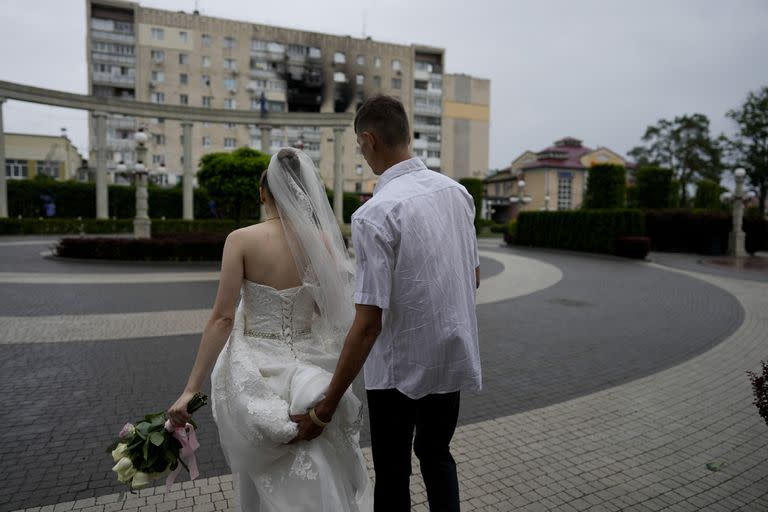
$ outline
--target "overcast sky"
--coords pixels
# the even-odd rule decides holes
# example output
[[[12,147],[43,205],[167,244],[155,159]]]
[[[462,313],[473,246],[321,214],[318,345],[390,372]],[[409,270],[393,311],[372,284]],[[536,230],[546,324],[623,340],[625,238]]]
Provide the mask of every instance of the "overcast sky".
[[[624,0],[279,0],[199,0],[199,11],[207,15],[359,37],[364,33],[380,41],[431,45],[446,48],[446,72],[465,73],[491,80],[490,168],[502,168],[526,149],[538,151],[565,135],[581,138],[588,147],[605,146],[623,154],[639,143],[647,125],[682,114],[700,112],[710,117],[713,134],[734,130],[724,113],[742,103],[748,91],[768,84],[768,0],[646,0],[639,2]],[[0,79],[86,94],[85,0],[0,0]],[[87,123],[85,113],[8,101],[4,106],[5,131],[56,134],[64,127],[84,155],[87,149]],[[195,0],[142,0],[142,5],[172,10],[193,11]]]

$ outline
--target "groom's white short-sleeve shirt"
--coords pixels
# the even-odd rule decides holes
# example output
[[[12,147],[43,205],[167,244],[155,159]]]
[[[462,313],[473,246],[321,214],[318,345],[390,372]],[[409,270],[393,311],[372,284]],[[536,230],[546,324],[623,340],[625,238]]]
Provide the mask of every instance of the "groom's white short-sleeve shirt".
[[[355,303],[378,306],[383,310],[381,331],[365,364],[364,370],[366,389],[397,389],[411,398],[417,399],[429,394],[481,389],[481,372],[477,329],[475,268],[479,266],[478,246],[474,228],[475,209],[473,200],[464,187],[442,174],[427,169],[419,158],[412,158],[389,168],[380,177],[372,197],[352,216],[352,241],[356,256]]]

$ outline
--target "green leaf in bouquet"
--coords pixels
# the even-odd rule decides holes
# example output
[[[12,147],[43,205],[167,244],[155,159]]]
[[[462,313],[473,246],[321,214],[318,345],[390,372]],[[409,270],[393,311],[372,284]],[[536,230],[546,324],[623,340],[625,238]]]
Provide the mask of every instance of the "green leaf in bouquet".
[[[143,449],[143,457],[145,461],[148,460],[149,456],[149,452],[150,440],[148,439],[144,442]]]
[[[157,426],[164,425],[165,421],[165,414],[161,412],[162,413],[157,413],[145,416],[145,419],[149,422],[151,427],[155,427]]]
[[[149,441],[154,445],[158,447],[162,445],[165,439],[165,437],[162,432],[158,431],[155,431],[151,433],[149,437]]]
[[[146,439],[148,437],[150,428],[150,423],[146,422],[140,422],[136,427],[136,432],[142,439]]]

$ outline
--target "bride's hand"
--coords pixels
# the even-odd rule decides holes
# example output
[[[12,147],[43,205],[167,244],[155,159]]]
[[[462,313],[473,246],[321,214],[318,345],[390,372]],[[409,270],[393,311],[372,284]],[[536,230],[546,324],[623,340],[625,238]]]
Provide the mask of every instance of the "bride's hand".
[[[191,419],[192,415],[187,412],[187,405],[195,394],[194,392],[185,390],[177,400],[166,412],[166,416],[176,426],[183,426]]]

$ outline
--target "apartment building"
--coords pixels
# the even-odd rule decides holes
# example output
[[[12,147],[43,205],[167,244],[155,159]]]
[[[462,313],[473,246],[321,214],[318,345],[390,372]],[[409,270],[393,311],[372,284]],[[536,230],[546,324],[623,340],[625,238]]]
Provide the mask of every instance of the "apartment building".
[[[311,127],[273,129],[270,148],[262,148],[258,120],[272,112],[354,112],[367,97],[380,92],[400,98],[408,110],[413,132],[413,150],[430,168],[456,178],[486,172],[488,156],[489,82],[462,75],[455,77],[444,73],[444,50],[427,46],[394,44],[344,36],[332,35],[210,17],[199,14],[161,10],[119,0],[87,0],[87,52],[90,93],[96,96],[125,98],[146,102],[253,111],[254,124],[194,123],[193,167],[205,153],[230,150],[244,146],[268,152],[285,145],[302,148],[315,162],[329,187],[333,176],[333,146],[331,129]],[[140,125],[150,132],[148,165],[157,171],[152,179],[161,184],[175,185],[182,173],[182,134],[180,122],[161,118],[141,119],[110,115],[107,121],[108,169],[115,183],[127,179],[115,171],[120,160],[130,166],[135,157],[132,135]],[[343,134],[342,166],[345,190],[371,194],[376,181],[358,150],[352,127]],[[91,121],[91,147],[95,139],[93,117]]]

